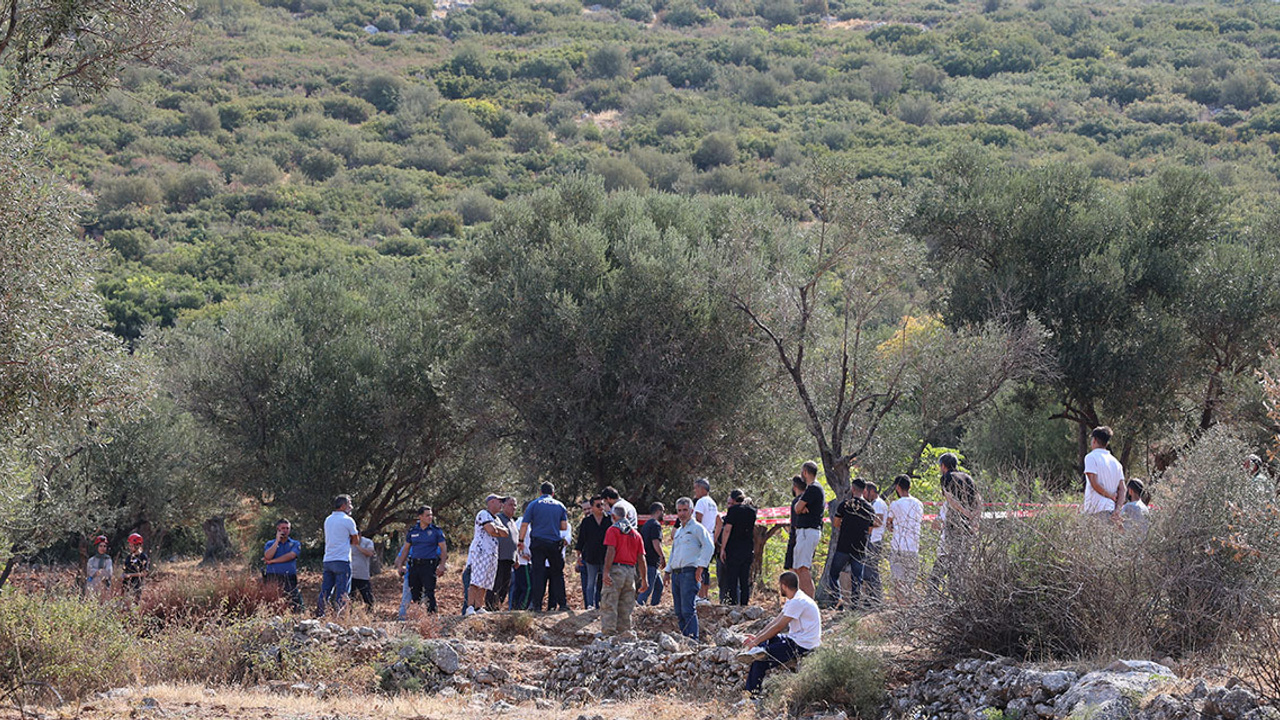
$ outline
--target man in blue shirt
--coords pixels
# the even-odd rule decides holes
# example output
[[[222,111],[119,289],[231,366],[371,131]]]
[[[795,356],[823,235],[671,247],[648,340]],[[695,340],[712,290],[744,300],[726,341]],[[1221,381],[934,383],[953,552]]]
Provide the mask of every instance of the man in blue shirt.
[[[397,570],[403,574],[406,560],[408,565],[408,582],[413,602],[421,602],[425,593],[429,613],[438,612],[435,593],[437,578],[445,574],[447,559],[447,545],[444,532],[433,523],[434,515],[433,510],[429,505],[418,509],[418,521],[406,532],[406,540],[397,558]]]
[[[277,583],[282,596],[288,596],[295,613],[303,609],[302,599],[297,584],[297,560],[301,547],[299,542],[290,537],[291,525],[287,519],[280,518],[276,524],[276,536],[265,544],[263,559],[264,567],[262,572],[264,581]]]
[[[532,587],[531,609],[542,611],[542,600],[550,585],[547,609],[568,610],[564,573],[564,557],[561,550],[568,544],[560,534],[568,530],[568,515],[565,506],[554,498],[554,486],[549,482],[543,482],[540,488],[541,495],[526,507],[522,535],[518,544],[518,551],[522,551],[527,544],[530,552],[532,568]]]

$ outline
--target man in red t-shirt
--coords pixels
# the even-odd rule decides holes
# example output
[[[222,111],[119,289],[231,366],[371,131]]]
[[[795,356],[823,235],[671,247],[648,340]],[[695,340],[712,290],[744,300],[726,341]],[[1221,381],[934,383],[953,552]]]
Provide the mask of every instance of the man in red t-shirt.
[[[625,507],[619,503],[613,507],[613,525],[607,529],[604,541],[606,552],[602,575],[604,588],[601,604],[601,626],[603,635],[613,635],[618,633],[631,634],[631,615],[636,603],[637,581],[639,577],[639,593],[647,590],[647,574],[643,541],[639,532],[633,527]]]

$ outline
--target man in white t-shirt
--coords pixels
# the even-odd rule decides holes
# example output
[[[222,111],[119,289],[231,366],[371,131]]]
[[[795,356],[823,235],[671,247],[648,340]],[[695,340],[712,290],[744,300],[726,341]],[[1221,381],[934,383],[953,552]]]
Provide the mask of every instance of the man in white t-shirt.
[[[1086,479],[1081,514],[1101,519],[1114,519],[1118,524],[1120,511],[1124,503],[1125,482],[1123,467],[1108,449],[1113,433],[1109,427],[1101,426],[1092,430],[1091,439],[1092,450],[1085,458],[1085,475]]]
[[[325,603],[328,596],[332,594],[335,611],[340,613],[344,607],[351,583],[351,558],[352,546],[359,544],[359,533],[355,521],[349,516],[352,506],[350,497],[346,495],[338,495],[333,502],[334,511],[324,522],[325,552],[323,558],[323,572],[322,587],[318,599],[317,614],[321,616],[325,615]]]
[[[799,578],[795,572],[786,571],[779,577],[779,590],[786,600],[781,611],[762,632],[747,639],[745,644],[748,649],[738,655],[737,659],[741,662],[750,664],[746,688],[751,694],[758,694],[765,675],[771,669],[807,655],[821,644],[821,613],[815,601],[799,589]]]
[[[895,601],[900,605],[914,593],[919,569],[919,543],[923,514],[923,503],[910,495],[911,480],[906,474],[895,477],[893,489],[897,497],[887,508],[887,529],[891,531],[889,560],[891,581]]]
[[[715,533],[718,516],[718,508],[716,503],[710,496],[710,484],[708,478],[700,478],[695,481],[693,493],[695,501],[694,510],[694,517],[708,532],[712,539],[716,537]],[[709,572],[704,572],[702,576],[702,583],[697,594],[697,604],[709,603],[708,597],[710,584]]]

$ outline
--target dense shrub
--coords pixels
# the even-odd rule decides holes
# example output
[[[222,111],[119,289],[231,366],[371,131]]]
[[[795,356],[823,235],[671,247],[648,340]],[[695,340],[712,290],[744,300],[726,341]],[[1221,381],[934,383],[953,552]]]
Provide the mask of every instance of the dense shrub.
[[[697,167],[704,170],[736,162],[738,150],[734,137],[727,133],[717,132],[709,135],[704,138],[692,156],[692,160]]]
[[[1246,446],[1219,425],[1204,434],[1154,486],[1155,511],[1146,537],[1133,529],[1121,534],[1110,524],[1068,513],[985,522],[962,571],[953,576],[944,594],[934,593],[905,612],[904,625],[919,644],[943,656],[963,656],[978,652],[1025,658],[1162,657],[1220,648],[1276,611],[1280,540],[1272,527],[1277,511],[1273,499],[1259,495],[1242,470],[1239,459],[1248,454]]]
[[[46,685],[67,701],[80,698],[90,693],[120,685],[129,680],[130,636],[117,613],[110,608],[75,597],[30,594],[23,591],[8,589],[0,597],[0,678],[0,687],[9,683],[29,683],[22,691],[22,697],[47,700],[56,698],[39,690]]]
[[[778,670],[765,678],[766,706],[788,710],[797,716],[806,708],[813,706],[844,708],[851,717],[877,718],[886,693],[884,668],[880,656],[856,644],[856,632],[850,626],[824,630],[823,645],[799,662],[795,674]]]

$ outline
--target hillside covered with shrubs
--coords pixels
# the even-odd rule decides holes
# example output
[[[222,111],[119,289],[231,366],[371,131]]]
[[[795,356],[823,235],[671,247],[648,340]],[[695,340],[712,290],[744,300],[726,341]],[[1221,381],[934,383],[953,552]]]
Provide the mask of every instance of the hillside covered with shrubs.
[[[98,280],[115,333],[134,341],[148,325],[172,326],[179,314],[217,303],[286,276],[391,257],[441,255],[464,245],[506,199],[584,172],[602,177],[606,188],[760,197],[784,218],[813,219],[800,182],[815,157],[840,156],[863,178],[885,177],[914,187],[931,181],[946,156],[977,145],[1013,166],[1076,165],[1109,188],[1121,188],[1171,165],[1202,168],[1226,190],[1228,219],[1243,233],[1255,227],[1277,189],[1276,151],[1280,148],[1280,93],[1275,84],[1280,44],[1280,10],[1271,3],[1095,3],[1060,0],[1005,1],[715,0],[634,0],[583,7],[572,1],[479,0],[475,5],[316,0],[201,0],[189,17],[189,41],[159,68],[130,67],[117,90],[81,101],[72,93],[44,115],[59,170],[93,194],[83,225],[111,248],[111,269]]]

